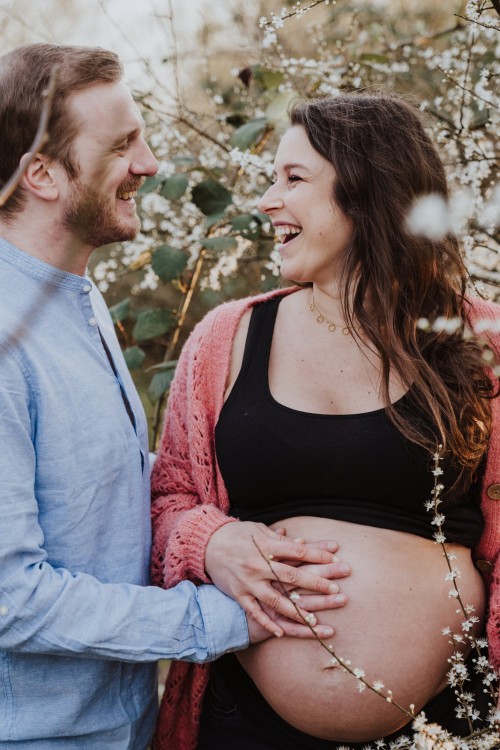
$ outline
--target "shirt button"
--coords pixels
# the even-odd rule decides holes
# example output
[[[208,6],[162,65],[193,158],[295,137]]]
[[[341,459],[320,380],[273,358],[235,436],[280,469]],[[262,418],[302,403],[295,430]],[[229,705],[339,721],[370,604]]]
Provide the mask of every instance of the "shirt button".
[[[88,293],[89,292],[92,290],[92,286],[88,284],[84,286],[83,287],[83,291]]]
[[[90,326],[95,326],[97,325],[97,321],[96,318],[92,317],[93,318],[90,318],[88,322]]]
[[[8,614],[8,607],[4,605],[3,605],[1,606],[0,607],[0,616],[4,616]]]
[[[484,573],[490,573],[493,571],[494,567],[493,563],[487,560],[481,559],[483,560],[477,560],[475,563],[477,569]]]
[[[496,483],[491,485],[487,488],[487,494],[490,499],[495,500],[500,500],[500,484]]]

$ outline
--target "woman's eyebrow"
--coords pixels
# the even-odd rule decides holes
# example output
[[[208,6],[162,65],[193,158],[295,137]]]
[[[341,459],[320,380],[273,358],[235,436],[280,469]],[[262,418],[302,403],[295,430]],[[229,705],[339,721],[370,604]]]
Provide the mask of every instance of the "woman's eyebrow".
[[[303,164],[299,163],[288,163],[281,166],[280,170],[284,172],[289,172],[294,169],[301,169],[306,171],[310,171],[310,168]],[[275,176],[277,175],[277,170],[273,169],[272,175]]]
[[[300,163],[290,163],[284,165],[283,168],[285,171],[289,171],[297,168],[306,170],[309,168],[305,165]]]

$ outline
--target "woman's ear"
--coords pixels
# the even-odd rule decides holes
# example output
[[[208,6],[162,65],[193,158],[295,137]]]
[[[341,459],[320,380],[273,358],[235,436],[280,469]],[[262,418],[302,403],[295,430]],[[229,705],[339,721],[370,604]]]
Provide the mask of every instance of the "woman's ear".
[[[23,187],[34,196],[42,200],[51,201],[56,200],[59,196],[58,173],[57,167],[48,157],[43,154],[39,154],[25,153],[21,159],[20,163],[21,167],[28,162],[22,181]]]

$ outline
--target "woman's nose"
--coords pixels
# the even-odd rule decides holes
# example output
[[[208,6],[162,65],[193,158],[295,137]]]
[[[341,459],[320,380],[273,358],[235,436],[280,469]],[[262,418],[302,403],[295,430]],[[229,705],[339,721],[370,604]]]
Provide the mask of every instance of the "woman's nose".
[[[259,200],[258,206],[258,210],[264,213],[268,213],[283,206],[283,202],[276,184],[274,182],[266,191]]]

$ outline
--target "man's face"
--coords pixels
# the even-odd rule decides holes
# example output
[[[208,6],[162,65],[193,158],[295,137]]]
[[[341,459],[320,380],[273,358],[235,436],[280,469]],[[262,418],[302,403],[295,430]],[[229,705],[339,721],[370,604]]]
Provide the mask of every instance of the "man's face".
[[[63,211],[63,223],[81,242],[93,248],[113,242],[130,240],[135,237],[140,227],[134,197],[145,177],[157,173],[157,163],[142,135],[143,121],[138,109],[125,85],[121,82],[98,84],[73,95],[68,104],[79,125],[78,134],[74,140],[72,152],[73,157],[80,167],[80,175],[75,179],[68,179]]]

